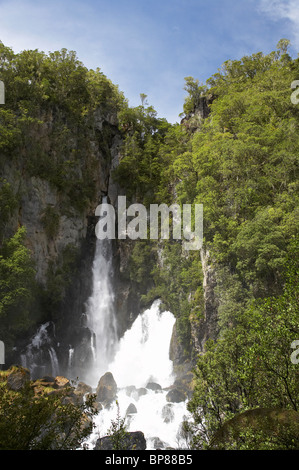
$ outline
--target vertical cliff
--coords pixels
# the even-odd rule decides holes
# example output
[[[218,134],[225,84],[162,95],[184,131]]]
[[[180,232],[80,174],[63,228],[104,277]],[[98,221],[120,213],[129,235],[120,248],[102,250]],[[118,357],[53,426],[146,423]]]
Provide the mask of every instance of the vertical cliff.
[[[62,358],[68,345],[70,330],[79,326],[85,302],[90,292],[90,280],[95,241],[95,209],[105,195],[113,202],[118,191],[111,178],[112,169],[118,164],[122,136],[119,129],[117,116],[120,109],[127,106],[122,93],[98,70],[94,71],[86,69],[73,52],[64,50],[47,54],[37,51],[26,51],[16,54],[0,42],[0,74],[6,89],[6,103],[0,107],[0,208],[1,215],[0,246],[3,257],[1,295],[1,336],[7,344],[6,362],[19,361],[20,352],[24,355],[24,347],[42,324],[49,322],[53,325],[49,341],[50,347],[59,344]],[[20,255],[13,274],[6,270],[12,256],[16,257],[19,252],[14,241],[14,253],[8,243],[21,226],[27,231],[23,242],[33,262],[35,281],[25,289],[19,288],[14,303],[8,296],[14,282],[25,270]],[[14,329],[11,328],[11,310],[15,311]]]

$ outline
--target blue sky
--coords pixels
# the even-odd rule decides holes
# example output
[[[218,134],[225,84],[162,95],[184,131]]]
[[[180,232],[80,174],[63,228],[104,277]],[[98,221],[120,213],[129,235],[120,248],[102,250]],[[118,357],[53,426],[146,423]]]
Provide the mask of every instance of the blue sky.
[[[299,50],[299,0],[104,0],[66,1],[0,0],[0,40],[16,52],[26,49],[37,49],[47,52],[65,48],[76,51],[79,59],[89,68],[100,67],[103,73],[123,91],[131,106],[140,105],[140,93],[147,94],[149,103],[157,110],[159,117],[165,117],[171,122],[177,122],[182,111],[185,94],[183,77],[192,76],[203,82],[218,70],[225,60],[238,58],[260,51],[267,53],[275,49],[280,38],[291,39],[291,56],[296,57]]]

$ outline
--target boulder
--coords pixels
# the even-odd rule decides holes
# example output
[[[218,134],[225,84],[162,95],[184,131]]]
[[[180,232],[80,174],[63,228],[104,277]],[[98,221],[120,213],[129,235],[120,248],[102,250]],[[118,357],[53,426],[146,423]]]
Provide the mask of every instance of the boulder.
[[[176,403],[184,402],[186,398],[184,393],[180,390],[176,388],[174,388],[168,392],[166,396],[166,400],[169,402]]]
[[[137,389],[138,397],[148,394],[146,393],[148,393],[146,388],[139,388]]]
[[[154,382],[149,382],[146,386],[146,388],[154,391],[158,391],[162,390],[162,387],[158,384]]]
[[[85,394],[92,393],[92,387],[91,387],[83,382],[79,382],[76,388],[76,391]]]
[[[173,409],[173,405],[170,403],[169,403],[165,405],[162,410],[162,416],[163,420],[165,423],[169,423],[173,421],[175,416],[174,413]]]
[[[44,376],[40,379],[38,380],[42,383],[53,384],[55,380],[55,377],[49,376]]]
[[[130,432],[126,433],[122,441],[120,450],[146,450],[146,441],[144,435],[140,430],[135,432]],[[109,436],[105,436],[107,437],[99,438],[96,442],[96,446],[95,444],[94,450],[115,450],[113,443],[113,438]]]
[[[152,445],[154,448],[154,449],[158,450],[163,449],[167,446],[166,445],[159,437],[156,437],[152,438]]]
[[[131,402],[127,409],[126,414],[135,414],[137,413],[137,409],[136,406],[132,403]]]
[[[55,377],[55,382],[54,380],[53,388],[58,389],[60,389],[65,388],[70,386],[70,383],[68,379],[62,376],[59,376]]]
[[[11,371],[7,377],[7,384],[8,388],[12,390],[17,391],[23,388],[30,380],[30,373],[28,369],[18,366],[14,366],[10,369]]]
[[[136,393],[137,390],[135,386],[133,384],[132,386],[128,386],[125,388],[126,394],[127,396],[131,396]]]
[[[98,384],[96,391],[97,397],[97,401],[100,402],[110,403],[116,398],[117,390],[117,385],[111,372],[106,372],[101,378]]]

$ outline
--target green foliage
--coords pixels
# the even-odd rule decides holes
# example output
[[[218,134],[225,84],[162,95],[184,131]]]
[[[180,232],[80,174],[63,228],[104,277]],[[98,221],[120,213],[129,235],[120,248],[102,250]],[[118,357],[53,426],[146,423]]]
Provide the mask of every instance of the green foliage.
[[[75,405],[67,401],[68,389],[63,390],[56,393],[36,395],[32,385],[29,381],[23,388],[16,392],[11,390],[1,380],[0,385],[0,450],[76,450],[81,446],[92,431],[93,427],[92,418],[97,412],[94,406],[95,397],[89,397],[83,405]]]
[[[47,235],[50,239],[55,237],[57,235],[59,228],[59,224],[60,218],[59,214],[53,207],[48,205],[44,211],[43,212],[41,219],[43,225]]]
[[[157,256],[155,244],[150,241],[144,240],[135,240],[130,259],[129,273],[132,281],[138,285],[138,289],[142,294],[146,294],[147,290],[148,290],[151,277],[151,273],[154,267],[157,260]]]
[[[126,450],[125,442],[124,441],[128,434],[127,430],[127,426],[125,424],[126,418],[121,418],[119,404],[116,400],[117,410],[117,415],[115,420],[112,420],[110,429],[108,431],[107,435],[111,438],[112,444],[112,449],[115,450]]]
[[[0,235],[5,227],[5,226],[8,221],[13,214],[17,207],[18,198],[15,194],[11,186],[11,184],[4,179],[0,179]]]
[[[192,428],[194,433],[194,448],[207,448],[215,432],[228,420],[243,410],[258,408],[272,408],[291,409],[298,411],[299,402],[298,373],[297,365],[291,362],[291,344],[298,336],[298,244],[293,243],[284,265],[286,277],[283,293],[279,296],[251,302],[247,309],[236,316],[234,327],[227,327],[216,342],[208,342],[205,354],[198,359],[196,371],[196,385],[194,394],[188,406],[193,416]]]
[[[189,404],[193,417],[194,448],[208,448],[214,433],[232,417],[247,409],[266,408],[298,409],[298,372],[290,359],[292,342],[298,335],[298,291],[294,261],[298,256],[298,249],[292,245],[298,230],[298,210],[297,173],[299,140],[297,131],[298,107],[292,105],[290,98],[290,85],[298,73],[298,60],[292,61],[287,52],[288,41],[282,40],[278,46],[278,50],[266,56],[260,53],[244,58],[240,61],[227,61],[219,72],[208,80],[206,92],[214,96],[210,115],[191,136],[188,151],[177,156],[173,162],[174,175],[178,178],[183,175],[177,186],[177,196],[180,202],[203,202],[205,245],[209,248],[217,278],[218,321],[219,337],[216,342],[208,341],[203,355],[198,358],[194,394]],[[233,448],[259,448],[258,433],[246,429],[242,438],[232,444]],[[271,436],[262,448],[276,448]],[[198,84],[191,80],[190,102]]]
[[[16,143],[20,141],[20,137],[21,133],[20,129],[16,126],[17,120],[16,116],[14,114],[11,110],[5,109],[1,106],[0,111],[0,149],[6,151],[13,149]]]
[[[30,252],[24,243],[25,241],[26,231],[25,227],[20,227],[13,237],[4,241],[0,253],[0,314],[1,322],[0,337],[5,338],[6,346],[8,350],[12,347],[14,338],[20,335],[29,328],[32,322],[31,313],[34,298],[35,278],[35,271]]]
[[[100,115],[103,121],[110,115],[115,115],[126,103],[123,95],[100,70],[88,70],[78,59],[75,52],[64,49],[46,54],[37,50],[27,50],[15,55],[12,50],[6,47],[0,41],[0,75],[6,86],[6,104],[0,110],[0,148],[2,152],[1,159],[4,163],[5,159],[12,160],[18,158],[18,162],[23,164],[23,170],[30,176],[37,176],[51,182],[67,199],[67,203],[79,211],[83,211],[86,206],[95,197],[95,183],[94,172],[98,166],[93,142],[100,139],[101,132],[95,127],[95,115]]]
[[[183,108],[186,116],[195,111],[198,107],[201,99],[204,95],[208,88],[203,84],[199,84],[199,81],[190,76],[185,78],[185,85],[184,90],[186,90],[188,94],[185,100]]]

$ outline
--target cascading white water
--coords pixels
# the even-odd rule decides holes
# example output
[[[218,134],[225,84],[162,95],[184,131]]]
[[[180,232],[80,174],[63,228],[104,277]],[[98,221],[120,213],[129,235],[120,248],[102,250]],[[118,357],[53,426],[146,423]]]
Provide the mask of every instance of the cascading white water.
[[[108,240],[97,240],[96,250],[93,265],[93,283],[92,294],[87,303],[87,325],[91,332],[91,342],[90,346],[93,357],[93,363],[90,369],[87,371],[85,379],[90,385],[95,386],[101,376],[107,371],[107,366],[113,358],[117,341],[116,325],[114,309],[114,295],[111,282],[112,270],[112,257],[111,242]]]
[[[55,349],[51,346],[48,350],[51,362],[52,371],[52,375],[55,377],[59,375],[59,364]]]
[[[59,375],[59,364],[56,352],[54,346],[55,330],[53,322],[48,322],[41,325],[22,354],[20,356],[22,366],[30,369],[33,378],[37,378],[45,374],[50,374],[54,376]]]
[[[181,443],[180,426],[184,419],[188,415],[185,402],[177,403],[169,403],[166,398],[168,392],[167,388],[172,385],[174,380],[173,371],[173,365],[169,358],[169,349],[173,326],[176,320],[170,311],[160,312],[160,301],[156,300],[150,308],[138,316],[130,330],[128,330],[120,341],[113,361],[107,364],[106,370],[112,373],[118,386],[117,399],[120,413],[122,417],[126,416],[127,431],[143,431],[147,442],[147,449],[153,449],[157,447],[157,439],[161,446],[177,448]],[[93,447],[97,438],[106,435],[111,425],[111,421],[116,419],[117,411],[117,406],[115,402],[109,409],[104,408],[96,418],[96,427],[89,441],[89,447]],[[134,405],[136,412],[132,414],[127,412],[129,405]],[[156,383],[156,390],[151,389],[150,383]]]
[[[74,347],[73,349],[70,345],[69,349],[68,360],[68,368],[69,374],[72,370],[73,363]]]
[[[160,312],[160,301],[156,300],[150,308],[138,316],[130,329],[118,341],[114,303],[112,255],[111,240],[98,240],[92,269],[93,279],[92,293],[86,305],[87,326],[91,331],[90,348],[92,355],[92,363],[87,369],[83,378],[95,390],[100,378],[107,372],[111,372],[117,384],[117,401],[122,418],[126,415],[126,422],[128,431],[142,431],[147,441],[147,449],[156,448],[155,438],[164,442],[164,446],[177,447],[180,425],[187,414],[185,402],[175,403],[169,403],[166,397],[168,390],[175,380],[172,362],[169,358],[170,343],[175,319],[171,312]],[[96,427],[87,444],[91,449],[99,437],[105,436],[117,414],[117,405],[115,401],[109,408],[103,408],[96,418]],[[134,410],[134,414],[126,412],[130,404]],[[149,383],[154,383],[155,391]]]
[[[175,321],[174,316],[169,312],[160,313],[159,309],[160,301],[156,300],[153,304],[152,307],[137,317],[131,329],[127,331],[119,343],[117,352],[113,361],[109,366],[109,370],[113,374],[118,386],[123,388],[127,386],[134,385],[137,387],[144,387],[150,382],[155,382],[159,384],[163,387],[169,387],[173,382],[173,365],[169,358],[169,347],[173,328]]]

